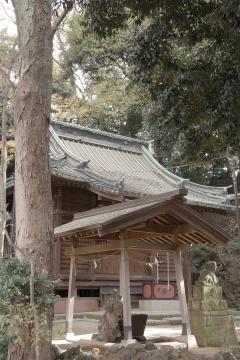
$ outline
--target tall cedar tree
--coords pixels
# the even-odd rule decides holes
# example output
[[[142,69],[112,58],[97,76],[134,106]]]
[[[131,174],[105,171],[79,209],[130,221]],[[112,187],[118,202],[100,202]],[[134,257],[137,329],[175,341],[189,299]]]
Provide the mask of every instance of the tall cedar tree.
[[[19,248],[35,259],[36,271],[51,274],[53,231],[53,220],[51,188],[49,165],[49,127],[51,104],[52,76],[52,46],[53,40],[51,22],[52,9],[50,0],[12,0],[16,16],[18,35],[18,42],[20,57],[20,70],[18,86],[16,92],[15,115],[16,139],[15,168],[16,220],[16,240]],[[41,332],[36,348],[41,350],[38,354],[38,359],[47,360],[51,358],[51,339],[47,330],[51,327],[51,317],[47,314],[38,313],[37,331]],[[30,349],[28,344],[16,343],[9,347],[8,360],[35,359],[35,349]],[[40,323],[43,315],[47,315],[45,327],[41,328]],[[26,339],[29,334],[25,333]]]

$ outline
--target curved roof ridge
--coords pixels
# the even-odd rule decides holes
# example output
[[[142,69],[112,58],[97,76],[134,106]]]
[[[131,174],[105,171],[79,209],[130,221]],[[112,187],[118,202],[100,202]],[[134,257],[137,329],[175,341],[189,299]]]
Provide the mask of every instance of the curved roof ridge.
[[[198,206],[223,207],[229,203],[227,192],[227,187],[214,187],[198,184],[174,174],[159,164],[152,154],[142,141],[121,136],[93,129],[84,128],[76,125],[58,122],[54,122],[50,128],[51,134],[51,141],[50,146],[52,165],[52,171],[57,173],[60,176],[73,178],[79,181],[87,182],[92,189],[99,190],[109,193],[115,193],[125,196],[142,197],[151,194],[155,194],[162,193],[170,189],[185,189],[189,191],[186,197],[187,203]],[[94,147],[95,141],[104,145],[101,150]],[[87,131],[86,135],[83,131]],[[123,139],[127,139],[126,143]],[[75,140],[73,144],[71,140]]]
[[[71,171],[72,175],[79,179],[81,181],[82,175],[88,178],[91,185],[93,186],[97,183],[101,188],[108,188],[112,193],[113,189],[116,193],[117,192],[121,191],[123,185],[124,179],[122,178],[116,179],[112,179],[105,177],[98,173],[88,169],[88,164],[90,160],[82,160],[77,156],[72,153],[72,151],[67,148],[59,137],[55,130],[54,130],[50,124],[49,130],[51,135],[50,140],[55,150],[59,150],[54,153],[53,163],[53,167],[55,165],[60,166],[64,161],[68,161],[69,165],[75,165]]]
[[[136,144],[148,146],[148,142],[144,140],[133,138],[126,136],[113,133],[97,129],[95,129],[76,124],[65,122],[53,120],[52,119],[51,123],[54,124],[70,128],[87,132],[94,134],[102,135],[111,138],[115,138],[120,140],[127,141],[132,143],[136,143]]]
[[[187,190],[191,191],[189,193],[195,194],[199,194],[204,197],[210,199],[208,198],[216,200],[217,199],[222,200],[225,204],[227,201],[226,195],[222,194],[212,193],[209,191],[203,191],[200,189],[190,187],[192,186],[187,186],[189,185],[187,181],[185,184],[186,191]]]
[[[179,185],[184,187],[188,186],[194,191],[207,195],[211,194],[214,196],[224,197],[223,196],[228,194],[227,189],[231,187],[232,186],[221,186],[223,187],[205,185],[196,183],[189,180],[190,179],[186,179],[179,177],[180,176],[174,174],[168,170],[159,163],[158,162],[147,149],[143,147],[143,152],[144,154],[151,163],[161,171],[161,173],[165,175],[165,178],[168,182],[168,180],[177,182],[178,187]]]
[[[59,145],[60,149],[64,153],[79,164],[81,168],[87,165],[89,161],[83,160],[80,159],[76,156],[67,148],[59,137],[58,135],[51,125],[50,124],[49,129],[51,136],[50,140],[51,142],[51,138]]]
[[[166,181],[178,187],[182,187],[190,191],[189,197],[191,193],[194,194],[201,194],[203,197],[208,198],[215,200],[217,199],[221,201],[222,204],[225,204],[229,201],[226,197],[228,187],[215,187],[204,185],[198,184],[190,181],[190,180],[182,178],[174,174],[165,168],[159,163],[157,161],[147,149],[143,147],[143,153],[151,164],[160,171]],[[160,177],[158,173],[157,175]]]
[[[209,191],[213,193],[215,193],[221,195],[227,195],[228,193],[228,191],[227,190],[233,186],[229,185],[231,186],[217,186],[205,185],[196,183],[189,180],[188,179],[187,184],[188,184],[193,187],[197,187],[198,188],[203,190],[201,191]]]
[[[52,154],[54,158],[58,158],[63,156],[67,154],[66,153],[63,148],[63,144],[62,142],[55,131],[54,130],[50,124],[49,128],[50,136],[50,155]],[[54,153],[53,151],[54,149]]]
[[[144,147],[142,147],[143,154],[146,156],[147,160],[149,160],[154,167],[161,171],[161,174],[163,174],[166,181],[169,181],[171,185],[173,184],[177,186],[184,186],[184,183],[188,180],[183,178],[182,178],[177,175],[174,174],[165,168],[153,157],[149,150],[148,150]]]

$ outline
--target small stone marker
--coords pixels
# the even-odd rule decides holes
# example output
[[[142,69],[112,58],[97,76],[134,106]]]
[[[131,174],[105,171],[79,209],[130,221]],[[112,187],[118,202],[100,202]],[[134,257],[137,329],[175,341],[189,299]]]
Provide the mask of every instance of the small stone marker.
[[[93,334],[92,339],[94,340],[108,342],[117,342],[121,341],[122,337],[122,332],[120,326],[123,314],[123,307],[120,294],[117,290],[114,290],[112,294],[107,301],[104,308],[105,310],[104,314],[99,323],[98,328],[98,334]]]
[[[196,284],[193,288],[193,297],[189,304],[189,310],[191,329],[196,338],[198,346],[219,347],[237,345],[238,343],[231,311],[228,308],[226,300],[222,299],[222,287],[218,285],[218,280],[215,274],[216,268],[216,263],[210,260],[205,266]]]

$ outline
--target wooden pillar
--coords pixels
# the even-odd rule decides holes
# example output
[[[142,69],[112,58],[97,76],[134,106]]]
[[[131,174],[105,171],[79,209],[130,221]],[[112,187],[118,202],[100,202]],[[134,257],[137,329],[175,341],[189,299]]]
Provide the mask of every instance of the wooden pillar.
[[[57,194],[55,195],[54,202],[55,209],[54,210],[54,227],[58,226],[62,224],[62,219],[61,212],[60,212],[62,208],[62,189],[60,186],[57,190]],[[55,242],[54,241],[53,250],[53,271],[54,275],[59,275],[60,273],[60,267],[61,261],[60,257],[61,253],[61,245],[59,241]]]
[[[191,259],[190,246],[188,245],[186,245],[183,250],[183,273],[186,291],[187,304],[192,298],[192,274]]]
[[[75,258],[74,253],[74,251],[71,257],[69,281],[68,296],[66,319],[67,337],[74,335],[73,328],[73,320],[74,310],[74,306],[76,291],[76,262]]]
[[[122,257],[120,254],[119,269],[119,274],[120,272],[119,280],[119,292],[121,297],[123,298],[124,295],[123,290],[123,281],[120,279],[123,279],[123,268]]]
[[[127,245],[127,234],[124,230],[120,232],[121,247],[120,270],[120,290],[123,300],[123,324],[124,336],[124,340],[132,340],[132,333],[131,310],[131,305],[130,288],[129,265],[129,261]]]
[[[185,335],[189,335],[191,334],[189,318],[188,309],[187,304],[185,287],[183,273],[182,259],[182,255],[180,250],[177,250],[175,254],[175,267],[177,284],[178,290],[178,294],[182,319],[182,334]]]
[[[182,256],[181,251],[179,248],[175,253],[174,257],[176,276],[178,290],[178,294],[182,319],[182,335],[186,335],[186,337],[188,348],[193,348],[197,347],[195,336],[192,335],[191,332],[187,302],[183,273]]]

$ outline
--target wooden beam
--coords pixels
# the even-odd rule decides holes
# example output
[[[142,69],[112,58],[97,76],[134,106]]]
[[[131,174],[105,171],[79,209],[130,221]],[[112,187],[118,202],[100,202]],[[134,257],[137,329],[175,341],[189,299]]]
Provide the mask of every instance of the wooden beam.
[[[148,220],[157,215],[163,214],[167,212],[174,207],[175,200],[167,200],[160,203],[155,203],[154,205],[150,205],[144,209],[140,209],[134,213],[126,214],[120,216],[113,220],[113,218],[101,226],[98,231],[100,237],[117,231],[120,229],[126,229],[129,227],[136,225],[136,220],[138,223],[143,222]]]
[[[167,251],[176,251],[177,247],[173,244],[169,244],[155,243],[149,242],[149,243],[142,241],[138,241],[134,239],[126,239],[125,242],[125,247],[134,250],[141,250],[146,252]],[[74,254],[76,257],[79,256],[89,255],[94,254],[107,252],[111,252],[116,250],[120,250],[122,246],[121,240],[115,240],[110,243],[95,245],[80,246],[74,250]],[[66,248],[64,255],[68,256],[72,256],[72,250]]]
[[[140,254],[144,255],[148,256],[146,255],[151,255],[156,254],[156,250],[150,249],[144,249],[132,248],[127,249],[129,250],[129,253],[134,254]],[[165,252],[165,250],[162,250],[162,252]]]
[[[186,223],[182,224],[171,225],[157,224],[153,224],[146,226],[146,230],[149,231],[153,231],[162,233],[171,234],[190,233],[194,231],[194,229],[190,224]]]
[[[137,230],[141,230],[146,226],[146,222],[140,222],[142,223],[137,223],[137,224],[131,227],[132,228],[128,230],[134,230],[132,231]]]
[[[57,208],[58,209],[54,209],[53,214],[56,215],[74,215],[74,211],[68,211]],[[56,224],[55,226],[57,226]]]
[[[142,241],[138,241],[135,246],[131,245],[130,244],[129,249],[134,250],[132,249],[142,250],[155,251],[153,252],[162,251],[176,251],[178,246],[170,244],[152,243],[149,242],[149,243]]]
[[[127,239],[127,232],[121,230],[120,235],[121,246],[120,271],[120,288],[122,293],[123,301],[123,324],[124,336],[124,340],[131,340],[132,338],[132,330],[131,311],[131,307],[130,286],[129,265],[128,250],[125,245],[126,245]]]
[[[98,238],[99,236],[98,232],[98,228],[92,228],[95,226],[91,226],[83,230],[78,231],[78,229],[70,230],[72,231],[67,231],[61,234],[56,234],[54,235],[54,239],[55,241],[61,239],[63,239],[65,242],[66,240],[67,239],[72,240],[73,236],[74,237],[80,240],[81,239],[90,238]]]
[[[140,229],[129,229],[128,232],[128,238],[134,238],[155,237],[160,236],[164,234],[174,234],[189,233],[194,232],[194,230],[192,226],[188,224],[168,225],[156,224],[152,224]]]
[[[99,215],[104,213],[105,214],[112,212],[116,210],[121,210],[129,208],[134,205],[135,206],[143,204],[146,205],[155,201],[159,201],[159,203],[171,199],[171,198],[175,198],[183,196],[187,194],[187,191],[184,189],[175,189],[177,190],[170,191],[162,194],[151,196],[149,196],[143,199],[143,198],[133,200],[129,200],[124,202],[120,204],[116,204],[105,207],[100,208],[92,209],[91,210],[78,213],[75,213],[74,218],[75,219],[80,219],[90,216]]]
[[[108,252],[119,249],[121,248],[120,241],[115,241],[117,242],[112,242],[107,244],[91,245],[83,246],[79,246],[75,251],[75,256],[81,256],[93,254]],[[65,251],[65,255],[71,255],[71,251],[67,250]]]
[[[124,196],[116,194],[112,194],[108,192],[103,192],[105,191],[98,190],[94,187],[90,187],[89,190],[97,195],[101,196],[107,199],[107,200],[118,201],[120,203],[124,201]]]
[[[154,237],[158,237],[162,235],[161,233],[151,231],[147,231],[141,230],[143,231],[128,230],[128,238],[131,239],[137,239],[135,240],[146,238]]]
[[[213,243],[225,245],[231,240],[225,232],[220,228],[214,224],[212,224],[187,206],[186,204],[180,203],[176,200],[176,204],[175,207],[173,207],[171,211],[175,214],[181,219],[188,222],[190,224],[198,231],[203,233],[209,237],[212,241]]]
[[[120,250],[122,246],[120,240],[114,240],[114,241],[104,244],[92,245],[90,244],[86,246],[79,246],[78,248],[74,249],[74,253],[76,257],[78,256],[82,256],[87,255],[100,253],[109,252],[116,250]],[[135,245],[137,243],[136,240],[130,240],[126,242],[126,247]],[[71,256],[72,252],[71,250],[66,250],[64,255]]]

